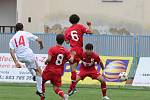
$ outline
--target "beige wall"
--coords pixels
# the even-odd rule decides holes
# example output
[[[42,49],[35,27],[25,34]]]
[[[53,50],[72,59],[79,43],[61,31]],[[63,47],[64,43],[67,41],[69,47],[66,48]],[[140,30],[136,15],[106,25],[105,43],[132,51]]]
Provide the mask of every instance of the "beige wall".
[[[43,32],[43,23],[44,25],[43,21],[44,17],[49,9],[46,8],[46,7],[48,0],[18,0],[18,5],[17,3],[18,11],[18,22],[22,22],[24,25],[25,26],[25,30],[33,32]],[[32,20],[30,24],[28,21],[28,17],[31,17],[31,21]]]
[[[150,7],[149,3],[150,5],[150,0],[143,0],[145,1],[144,4],[144,10],[143,8],[144,16],[143,15],[144,22],[143,20],[144,32],[146,33],[150,33]]]
[[[81,17],[81,21],[82,23],[87,20],[92,20],[96,26],[103,24],[101,25],[106,25],[110,27],[123,27],[127,28],[130,32],[136,32],[143,33],[149,31],[150,25],[150,19],[149,21],[150,13],[150,8],[149,3],[150,5],[150,0],[126,0],[122,3],[102,3],[101,0],[18,0],[18,19],[19,21],[24,23],[25,25],[25,29],[32,32],[43,32],[43,29],[44,25],[51,25],[57,23],[67,24],[68,26],[67,19],[71,13],[78,13]],[[28,17],[32,17],[32,22],[28,24],[27,19]]]

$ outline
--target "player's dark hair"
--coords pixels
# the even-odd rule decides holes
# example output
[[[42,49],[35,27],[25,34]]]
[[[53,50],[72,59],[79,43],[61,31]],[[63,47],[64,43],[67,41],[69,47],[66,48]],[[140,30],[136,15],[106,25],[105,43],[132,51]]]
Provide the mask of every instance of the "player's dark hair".
[[[93,44],[89,43],[87,45],[86,43],[85,49],[88,50],[93,50]]]
[[[62,45],[64,41],[64,35],[62,34],[58,34],[56,37],[57,44],[58,44]]]
[[[69,19],[70,23],[72,24],[76,24],[80,21],[80,17],[76,14],[72,14]]]
[[[17,23],[15,27],[16,31],[20,31],[23,30],[23,24],[21,23]]]

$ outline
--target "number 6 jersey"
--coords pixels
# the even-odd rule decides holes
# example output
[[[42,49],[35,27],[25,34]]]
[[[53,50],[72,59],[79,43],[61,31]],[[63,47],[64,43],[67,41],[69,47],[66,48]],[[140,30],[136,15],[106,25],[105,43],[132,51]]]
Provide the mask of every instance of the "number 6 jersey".
[[[91,33],[90,30],[89,30],[82,25],[80,24],[75,24],[70,27],[66,29],[65,34],[65,40],[70,42],[70,46],[73,47],[81,47],[82,49],[83,45],[83,37],[84,33]]]
[[[35,41],[38,37],[34,35],[31,33],[24,31],[18,31],[12,38],[9,43],[9,47],[12,49],[14,49],[18,58],[26,58],[24,57],[29,56],[34,53],[33,52],[30,48],[29,45],[30,40],[31,41]]]

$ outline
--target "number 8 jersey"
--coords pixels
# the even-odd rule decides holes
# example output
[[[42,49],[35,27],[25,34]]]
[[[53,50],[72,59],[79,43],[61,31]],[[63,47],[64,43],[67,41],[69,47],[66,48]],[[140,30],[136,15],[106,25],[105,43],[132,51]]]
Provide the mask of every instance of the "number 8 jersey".
[[[52,57],[50,63],[47,63],[49,64],[45,67],[44,72],[46,71],[50,71],[58,73],[58,72],[62,74],[64,70],[64,64],[69,60],[71,56],[68,50],[62,46],[61,45],[57,45],[55,46],[50,48],[48,52],[48,56],[49,55]]]
[[[14,49],[18,58],[26,58],[24,57],[31,55],[29,54],[33,54],[33,51],[30,49],[29,44],[30,41],[35,41],[38,37],[34,35],[31,33],[24,31],[18,31],[12,38],[9,43],[9,47],[12,49]]]

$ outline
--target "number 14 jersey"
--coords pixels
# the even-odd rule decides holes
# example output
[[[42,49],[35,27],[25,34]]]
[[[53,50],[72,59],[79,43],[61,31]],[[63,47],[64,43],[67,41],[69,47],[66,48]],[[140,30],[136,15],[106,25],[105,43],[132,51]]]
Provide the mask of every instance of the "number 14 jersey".
[[[15,50],[17,57],[22,58],[26,57],[27,56],[31,56],[29,55],[33,54],[33,52],[30,48],[29,45],[30,41],[35,41],[38,37],[34,35],[31,33],[24,31],[18,31],[12,38],[9,43],[9,46],[10,48]]]

